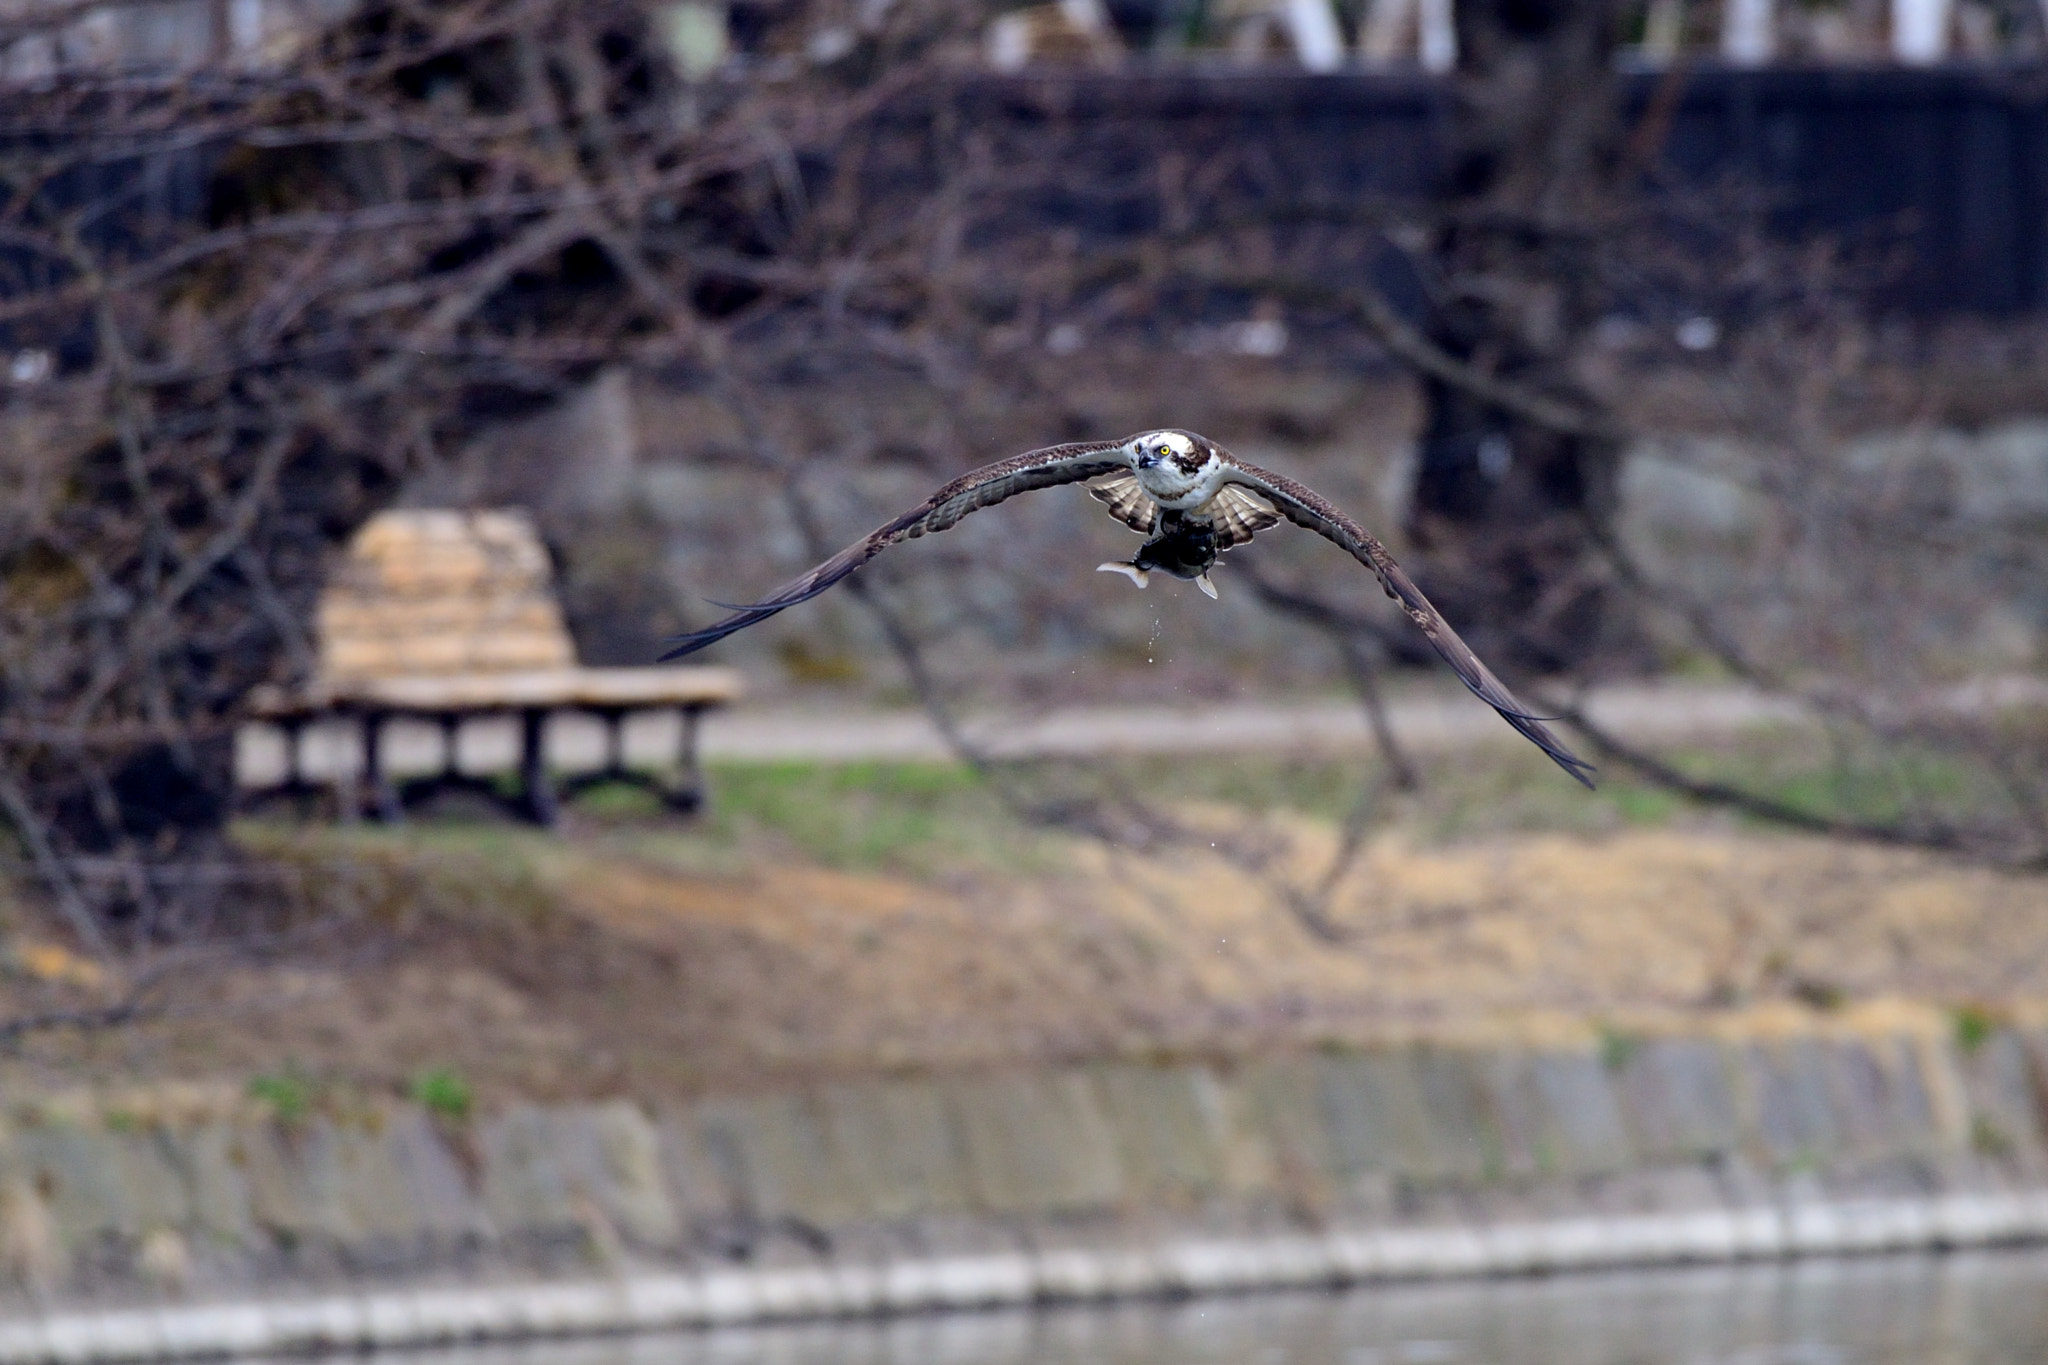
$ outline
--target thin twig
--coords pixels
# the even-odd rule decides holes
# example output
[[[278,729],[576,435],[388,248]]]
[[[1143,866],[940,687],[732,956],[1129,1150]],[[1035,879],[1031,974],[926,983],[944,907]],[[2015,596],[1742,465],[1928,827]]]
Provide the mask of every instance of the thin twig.
[[[88,1032],[126,1026],[150,1017],[156,1010],[133,999],[109,1006],[84,1009],[60,1010],[0,1019],[0,1050],[11,1050],[30,1034],[65,1030]]]
[[[1622,763],[1658,785],[1699,802],[1736,811],[1786,827],[1834,837],[1942,852],[1973,852],[1974,842],[1961,830],[1941,823],[1919,826],[1815,813],[1728,783],[1692,777],[1676,767],[1623,740],[1590,718],[1583,707],[1560,698],[1537,695],[1537,703],[1581,732],[1602,755]],[[2010,860],[2010,866],[2025,868],[2040,864],[2043,855],[2033,854]]]
[[[116,960],[113,948],[81,896],[65,862],[53,846],[43,820],[11,773],[0,767],[0,803],[15,834],[26,844],[30,857],[74,934],[104,966],[111,966]]]

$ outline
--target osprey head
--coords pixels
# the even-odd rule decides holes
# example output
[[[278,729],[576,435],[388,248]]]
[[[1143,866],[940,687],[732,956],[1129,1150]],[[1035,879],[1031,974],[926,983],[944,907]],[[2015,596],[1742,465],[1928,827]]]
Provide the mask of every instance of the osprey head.
[[[1214,443],[1194,433],[1176,429],[1164,429],[1142,433],[1125,442],[1123,448],[1142,487],[1163,509],[1184,510],[1198,505],[1214,495],[1222,472],[1221,454]]]

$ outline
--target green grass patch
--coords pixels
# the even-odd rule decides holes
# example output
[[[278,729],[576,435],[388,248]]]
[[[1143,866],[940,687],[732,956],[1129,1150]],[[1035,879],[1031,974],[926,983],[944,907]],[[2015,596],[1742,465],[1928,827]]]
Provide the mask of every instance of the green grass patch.
[[[1599,1054],[1604,1067],[1611,1072],[1618,1072],[1625,1068],[1641,1047],[1643,1040],[1641,1036],[1601,1020],[1597,1025]]]
[[[1999,1019],[1989,1010],[1979,1005],[1962,1005],[1951,1011],[1951,1022],[1957,1047],[1966,1054],[1974,1053],[1987,1044],[1999,1028]]]
[[[398,929],[419,923],[421,916],[541,924],[554,916],[558,900],[546,876],[550,868],[576,847],[546,831],[500,819],[421,819],[400,826],[303,824],[266,820],[239,820],[232,831],[240,846],[292,876],[301,911],[314,922],[337,917]]]
[[[413,1101],[437,1116],[455,1121],[466,1120],[473,1107],[473,1091],[467,1082],[454,1070],[443,1067],[426,1070],[415,1076],[408,1088],[408,1095]]]
[[[1296,815],[1341,822],[1382,770],[1377,756],[1365,751],[1338,756],[1270,754],[1130,757],[1095,761],[1041,760],[1002,765],[992,780],[961,764],[941,762],[724,763],[708,770],[709,807],[695,820],[649,819],[649,794],[624,786],[594,788],[578,801],[579,831],[568,838],[500,819],[419,819],[401,828],[247,825],[248,842],[292,855],[409,866],[456,903],[545,910],[551,877],[571,859],[609,848],[694,874],[732,873],[782,857],[835,868],[928,876],[966,867],[1019,874],[1058,868],[1057,832],[1018,817],[1016,807],[1077,808],[1130,802],[1168,810],[1194,803],[1234,807],[1255,815]],[[1532,746],[1499,743],[1418,757],[1422,787],[1385,802],[1380,816],[1426,846],[1529,831],[1589,836],[1706,818],[1766,829],[1770,822],[1712,810],[1610,764],[1594,793],[1578,787]],[[1786,728],[1666,753],[1666,761],[1698,780],[1727,783],[1811,816],[1909,822],[1935,812],[1956,823],[1992,810],[2001,798],[1997,783],[1956,754],[1935,751],[1857,752],[1811,728]],[[357,893],[373,899],[380,893],[372,875]]]
[[[310,1079],[293,1068],[287,1067],[283,1072],[259,1075],[250,1080],[246,1088],[249,1097],[268,1106],[275,1118],[284,1123],[295,1123],[305,1118],[312,1108],[315,1098],[315,1085]]]
[[[1599,790],[1590,793],[1570,780],[1538,751],[1491,746],[1452,754],[1416,756],[1422,786],[1385,804],[1382,814],[1424,843],[1448,843],[1502,833],[1537,831],[1588,834],[1669,823],[1694,809],[1684,798],[1618,772],[1603,773]],[[1204,759],[1145,758],[1102,767],[1096,772],[1099,792],[1127,791],[1153,802],[1200,801],[1234,806],[1257,814],[1298,814],[1334,822],[1346,819],[1368,784],[1377,782],[1381,764],[1373,754],[1362,753],[1341,758],[1257,756]]]
[[[590,786],[575,796],[573,805],[578,814],[602,820],[646,819],[660,816],[667,809],[659,795],[646,787],[632,782],[608,781]]]
[[[732,843],[766,840],[792,845],[816,863],[840,868],[922,871],[963,860],[1009,866],[1029,861],[1035,836],[1009,813],[998,794],[973,770],[961,764],[863,762],[847,764],[786,763],[718,766],[709,772],[710,809],[695,837]]]

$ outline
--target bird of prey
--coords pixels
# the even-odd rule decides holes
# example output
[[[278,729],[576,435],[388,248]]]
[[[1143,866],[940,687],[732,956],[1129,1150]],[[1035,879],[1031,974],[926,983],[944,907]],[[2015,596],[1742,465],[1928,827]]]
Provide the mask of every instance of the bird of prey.
[[[1208,574],[1219,555],[1285,519],[1327,538],[1368,568],[1467,687],[1579,782],[1591,789],[1593,766],[1578,757],[1511,693],[1461,639],[1375,537],[1317,493],[1290,479],[1250,465],[1199,434],[1163,428],[1120,440],[1060,444],[980,467],[947,484],[924,501],[770,594],[705,628],[672,638],[663,662],[688,655],[785,609],[815,598],[896,543],[948,529],[968,514],[1027,491],[1094,480],[1089,491],[1121,522],[1149,538],[1130,561],[1102,564],[1099,569],[1125,574],[1142,588],[1155,570],[1196,583],[1212,598],[1217,594]]]

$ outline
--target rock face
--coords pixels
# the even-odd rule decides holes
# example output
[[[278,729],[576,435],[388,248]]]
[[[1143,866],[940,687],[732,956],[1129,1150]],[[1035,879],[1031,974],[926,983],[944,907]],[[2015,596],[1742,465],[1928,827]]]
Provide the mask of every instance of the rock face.
[[[2048,420],[2022,417],[1970,432],[1947,428],[1873,433],[1822,451],[1785,452],[1714,437],[1668,437],[1645,441],[1628,451],[1620,481],[1619,537],[1654,581],[1681,589],[1691,600],[1714,601],[1756,641],[1787,633],[1811,635],[1817,621],[1844,618],[1843,604],[1877,599],[1892,618],[1907,618],[1955,669],[1997,670],[2035,666],[2048,639],[2048,588],[2037,547],[2048,530]],[[1735,605],[1755,601],[1753,618]]]
[[[970,439],[930,443],[946,422],[921,390],[815,393],[771,414],[776,444],[807,462],[801,495],[822,542],[805,535],[783,476],[752,458],[736,417],[708,397],[607,377],[558,411],[490,441],[483,492],[531,507],[563,559],[563,598],[584,659],[640,663],[654,638],[711,618],[706,600],[750,600],[974,464],[1057,439],[1138,431],[1167,418],[1221,440],[1243,457],[1301,478],[1361,519],[1429,586],[1456,566],[1403,531],[1422,484],[1413,395],[1402,383],[1341,373],[1260,376],[1216,357],[1191,357],[1171,389],[1076,372],[1061,388],[1070,407],[970,426]],[[1812,615],[1841,621],[1841,603],[1883,599],[1936,633],[1942,659],[1994,670],[2029,665],[2048,638],[2048,591],[2031,548],[2048,529],[2048,419],[2019,418],[1978,429],[1889,430],[1798,452],[1717,437],[1665,434],[1636,443],[1620,458],[1617,521],[1621,537],[1653,579],[1730,611],[1748,639],[1808,639]],[[1219,603],[1170,589],[1134,593],[1092,573],[1096,562],[1128,556],[1135,543],[1086,496],[1069,488],[1026,497],[889,557],[883,578],[889,598],[935,650],[958,684],[999,695],[1069,689],[1079,660],[1103,687],[1128,664],[1133,693],[1156,696],[1167,685],[1219,691],[1253,677],[1270,686],[1324,686],[1332,675],[1325,642],[1243,590],[1241,565],[1372,609],[1378,593],[1314,538],[1279,530],[1222,559]],[[864,609],[849,597],[829,595],[721,645],[720,657],[744,664],[765,689],[888,686],[894,664]],[[559,456],[565,449],[592,452],[570,471]],[[1890,533],[1902,525],[1917,539],[1909,548]]]
[[[1887,1029],[1606,1038],[1597,1046],[1405,1046],[1273,1056],[1236,1062],[1113,1062],[1023,1071],[842,1080],[783,1092],[697,1098],[648,1111],[631,1103],[512,1110],[460,1123],[404,1105],[328,1103],[284,1119],[228,1093],[12,1104],[0,1137],[0,1298],[200,1294],[465,1269],[567,1273],[667,1266],[701,1275],[736,1266],[850,1267],[974,1252],[1080,1256],[1058,1274],[1099,1277],[1104,1246],[1157,1257],[1208,1240],[1302,1236],[1368,1239],[1383,1260],[1415,1237],[1478,1238],[1471,1258],[1426,1239],[1423,1270],[1487,1269],[1517,1243],[1566,1219],[1599,1249],[1604,1227],[1635,1228],[1643,1217],[1708,1217],[1727,1251],[1796,1249],[1860,1209],[1877,1244],[1925,1244],[1959,1235],[1924,1210],[1961,1196],[1983,1203],[1988,1236],[2048,1231],[1998,1214],[2048,1195],[2048,1028],[2014,1027],[1957,1043],[1929,1018]]]

